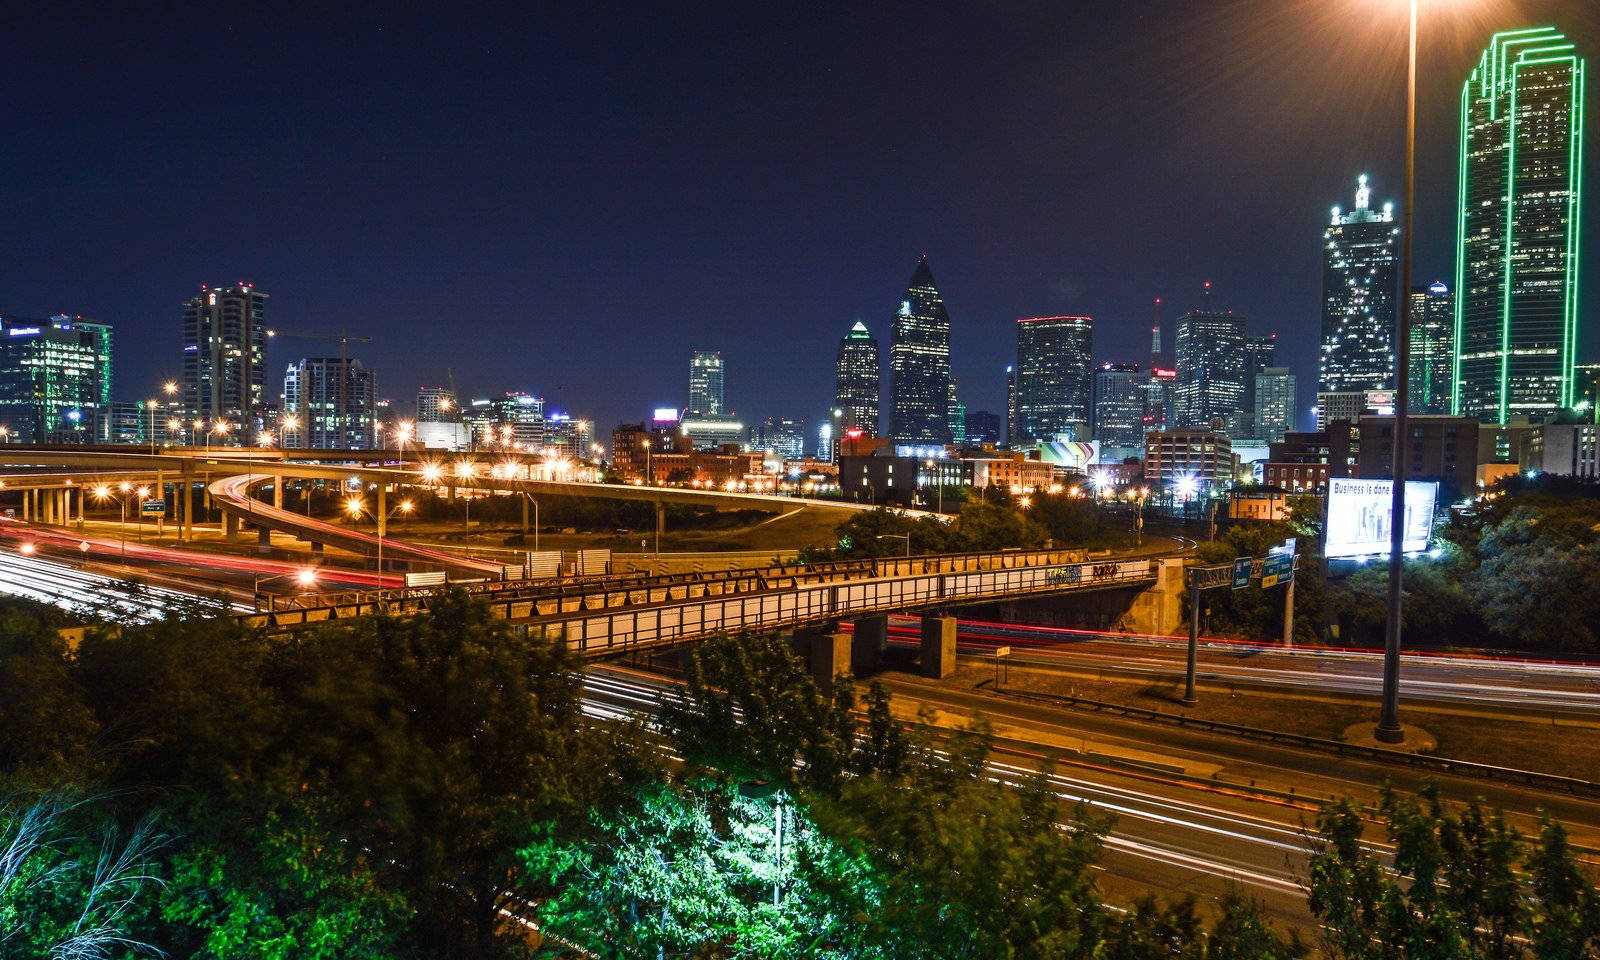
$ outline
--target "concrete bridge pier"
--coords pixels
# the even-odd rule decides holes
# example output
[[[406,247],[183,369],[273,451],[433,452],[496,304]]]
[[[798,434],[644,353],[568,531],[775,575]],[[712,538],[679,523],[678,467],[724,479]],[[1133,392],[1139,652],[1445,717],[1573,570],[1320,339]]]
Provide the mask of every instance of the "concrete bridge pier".
[[[271,532],[266,526],[258,527],[258,539],[257,552],[263,554],[269,553],[272,549],[271,540]]]
[[[887,645],[888,629],[888,614],[860,617],[853,622],[851,650],[851,673],[858,678],[874,674],[881,666]]]
[[[928,615],[921,618],[921,672],[923,676],[940,680],[954,672],[956,662],[957,619],[952,616]]]
[[[1183,625],[1182,606],[1185,591],[1184,560],[1180,558],[1163,558],[1158,561],[1157,581],[1155,585],[1139,592],[1128,611],[1125,620],[1128,629],[1140,633],[1168,636],[1179,632]]]
[[[188,542],[193,541],[193,486],[195,479],[195,471],[192,463],[186,461],[183,465],[181,474],[182,498],[182,517],[181,540]]]
[[[272,479],[273,491],[273,499],[272,504],[275,508],[282,509],[283,505],[283,492],[284,478],[280,476],[274,476]]]
[[[806,651],[811,675],[825,694],[831,691],[837,677],[851,675],[852,635],[832,626],[798,631],[797,638]]]
[[[224,512],[224,533],[225,539],[229,542],[237,542],[240,537],[240,522],[239,518],[236,514],[229,512]]]

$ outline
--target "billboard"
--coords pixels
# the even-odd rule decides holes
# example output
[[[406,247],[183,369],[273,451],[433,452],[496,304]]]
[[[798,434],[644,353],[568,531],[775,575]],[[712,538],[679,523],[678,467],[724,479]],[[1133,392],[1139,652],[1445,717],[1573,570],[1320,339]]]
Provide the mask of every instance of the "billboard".
[[[1330,478],[1328,491],[1325,555],[1330,559],[1388,555],[1390,546],[1390,523],[1392,511],[1392,481],[1383,479]],[[1403,550],[1408,553],[1427,550],[1431,537],[1438,484],[1433,482],[1408,481],[1406,487],[1406,509]]]

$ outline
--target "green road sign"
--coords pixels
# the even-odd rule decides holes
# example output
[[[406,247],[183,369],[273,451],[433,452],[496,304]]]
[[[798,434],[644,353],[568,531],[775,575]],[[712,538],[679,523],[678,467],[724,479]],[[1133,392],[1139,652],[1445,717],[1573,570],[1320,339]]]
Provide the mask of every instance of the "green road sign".
[[[1280,583],[1285,583],[1292,579],[1294,556],[1285,554],[1271,554],[1264,559],[1261,582],[1263,588],[1274,586]]]
[[[1233,564],[1231,585],[1234,590],[1247,588],[1251,578],[1253,559],[1249,557],[1236,558]]]
[[[143,515],[164,515],[166,511],[166,502],[162,499],[151,499],[143,501],[141,508]]]

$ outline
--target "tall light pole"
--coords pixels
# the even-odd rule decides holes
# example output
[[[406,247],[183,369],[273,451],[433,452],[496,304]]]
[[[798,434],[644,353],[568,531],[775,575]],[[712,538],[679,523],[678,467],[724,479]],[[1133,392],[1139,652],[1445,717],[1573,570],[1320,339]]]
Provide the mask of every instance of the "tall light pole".
[[[1392,492],[1388,602],[1380,720],[1374,732],[1378,742],[1399,743],[1406,738],[1398,716],[1398,688],[1402,629],[1404,538],[1406,524],[1405,483],[1407,472],[1410,340],[1415,153],[1418,0],[1409,0],[1407,91],[1404,166],[1405,185],[1402,226],[1400,299],[1392,457]]]

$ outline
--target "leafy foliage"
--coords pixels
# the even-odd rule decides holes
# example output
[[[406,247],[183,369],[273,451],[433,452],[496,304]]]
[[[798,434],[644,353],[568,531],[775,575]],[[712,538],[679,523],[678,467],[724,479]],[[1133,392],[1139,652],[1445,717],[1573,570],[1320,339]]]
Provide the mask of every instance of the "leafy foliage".
[[[1309,867],[1309,905],[1324,926],[1327,949],[1334,957],[1352,960],[1426,960],[1462,957],[1503,960],[1600,956],[1600,901],[1592,882],[1583,875],[1560,827],[1548,821],[1532,851],[1498,812],[1488,812],[1477,801],[1454,810],[1443,805],[1434,787],[1426,786],[1416,798],[1386,791],[1379,811],[1394,852],[1389,869],[1363,840],[1363,820],[1349,801],[1332,804],[1318,817],[1319,847]]]

